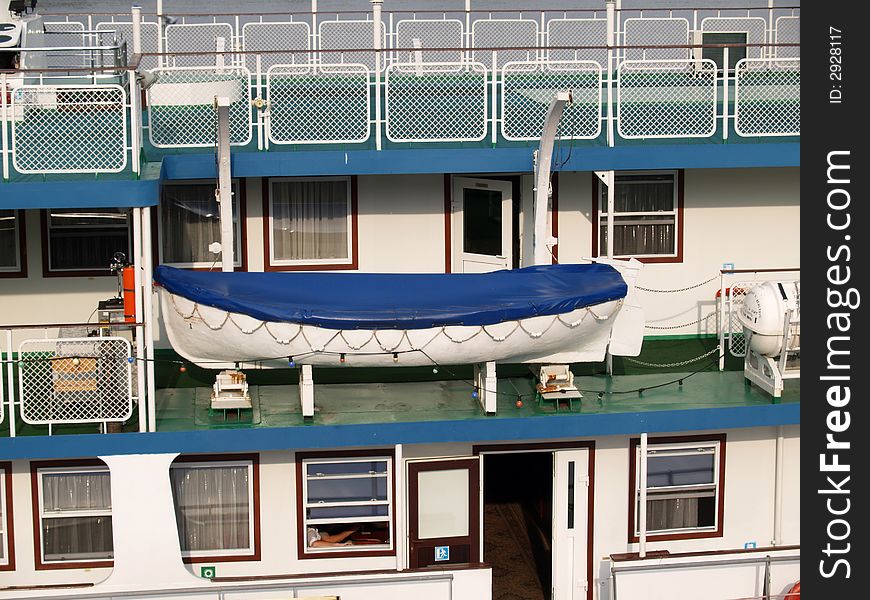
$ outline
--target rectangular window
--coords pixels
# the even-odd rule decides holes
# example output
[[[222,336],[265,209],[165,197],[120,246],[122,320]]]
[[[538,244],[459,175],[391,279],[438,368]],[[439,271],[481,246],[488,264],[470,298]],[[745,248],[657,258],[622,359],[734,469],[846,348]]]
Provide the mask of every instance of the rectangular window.
[[[646,480],[647,500],[646,524],[648,537],[659,539],[721,536],[720,508],[724,498],[723,482],[719,479],[724,475],[724,437],[716,440],[711,439],[685,442],[673,442],[650,440],[647,451],[647,476]],[[632,441],[632,451],[635,457],[634,479],[633,542],[639,534],[640,490],[640,442]]]
[[[14,563],[13,550],[11,542],[11,534],[13,522],[11,511],[11,463],[5,462],[0,464],[0,570],[10,570],[14,569]]]
[[[109,470],[105,467],[76,467],[37,468],[36,473],[38,489],[38,507],[40,546],[39,566],[55,563],[78,563],[74,566],[113,558],[111,487]]]
[[[747,48],[746,46],[748,34],[745,32],[704,32],[702,36],[702,43],[705,45],[714,45],[719,44],[730,45],[732,44],[745,46],[729,47],[729,70],[733,71],[738,61],[747,57]],[[724,60],[724,48],[719,47],[717,48],[702,48],[702,58],[713,60],[716,64],[718,70],[722,71]]]
[[[47,247],[44,258],[46,275],[55,274],[86,275],[110,275],[109,265],[116,252],[123,252],[128,259],[132,256],[130,244],[130,213],[129,209],[113,208],[95,210],[87,209],[52,209],[43,212],[44,231]]]
[[[160,239],[160,262],[183,268],[210,268],[220,263],[221,257],[219,253],[211,253],[209,245],[220,240],[220,207],[215,196],[215,185],[211,183],[173,183],[162,186],[161,194],[159,235]],[[233,180],[232,210],[234,230],[234,265],[242,268],[242,229],[239,216],[241,201],[239,180]]]
[[[393,477],[391,456],[364,456],[356,458],[303,458],[299,464],[303,507],[300,522],[300,556],[315,556],[330,552],[377,554],[391,554],[393,547]]]
[[[182,553],[184,558],[210,560],[216,557],[238,560],[258,560],[258,523],[255,493],[258,483],[258,462],[253,458],[248,459],[190,462],[185,459],[176,461],[169,470],[178,530]]]
[[[268,239],[267,264],[274,269],[313,268],[330,269],[355,268],[356,209],[351,178],[296,179],[272,179],[268,181],[267,215]]]
[[[23,238],[23,212],[9,209],[0,209],[0,277],[21,275],[25,274]]]
[[[682,228],[679,222],[681,202],[680,196],[681,174],[670,172],[628,173],[616,173],[614,196],[614,239],[613,252],[616,257],[654,258],[664,257],[681,260]],[[598,185],[596,180],[597,196],[595,200],[595,207],[598,217],[598,255],[607,256],[607,243],[608,191],[606,185]]]

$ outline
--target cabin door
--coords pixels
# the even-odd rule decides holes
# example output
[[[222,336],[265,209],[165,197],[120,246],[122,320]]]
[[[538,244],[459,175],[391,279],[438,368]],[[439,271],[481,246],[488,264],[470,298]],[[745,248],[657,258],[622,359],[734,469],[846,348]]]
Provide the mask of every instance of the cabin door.
[[[586,598],[588,585],[587,560],[588,514],[589,459],[587,448],[575,450],[559,450],[554,452],[552,566],[552,583],[553,593],[552,600],[580,600]]]
[[[480,457],[412,462],[408,462],[408,500],[409,568],[418,568],[451,564],[480,562],[479,551],[480,516]]]
[[[512,186],[511,181],[456,177],[453,180],[452,209],[452,270],[458,273],[478,273],[511,268],[513,263],[512,254],[513,237],[512,233],[513,211]]]

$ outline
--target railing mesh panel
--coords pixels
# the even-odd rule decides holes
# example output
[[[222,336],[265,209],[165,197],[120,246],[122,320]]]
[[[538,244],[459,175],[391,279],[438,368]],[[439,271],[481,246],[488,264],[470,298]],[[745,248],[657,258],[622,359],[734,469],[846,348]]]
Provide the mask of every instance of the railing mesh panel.
[[[299,52],[264,53],[260,55],[261,73],[265,73],[271,66],[279,64],[308,64],[309,60],[310,26],[305,22],[255,22],[245,24],[243,28],[243,37],[244,49],[249,52],[253,51],[276,50],[295,50]],[[252,72],[256,72],[256,55],[252,54],[244,55],[245,66]]]
[[[779,44],[800,44],[800,16],[788,16],[786,17],[779,17],[776,21],[775,43]],[[775,52],[778,58],[800,58],[800,46],[792,46],[790,47],[776,47]]]
[[[572,90],[572,103],[566,106],[560,124],[558,135],[563,138],[585,139],[598,137],[601,130],[601,69],[597,62],[507,63],[502,70],[502,135],[508,140],[531,140],[540,139],[549,106],[558,91]]]
[[[132,384],[132,367],[128,359],[132,356],[130,342],[122,338],[27,339],[19,347],[19,383],[22,420],[30,424],[50,424],[123,421],[131,416],[133,403]]]
[[[118,40],[126,42],[127,57],[128,65],[133,55],[132,30],[132,22],[109,21],[97,23],[95,27],[100,32],[115,32]],[[158,44],[159,28],[156,22],[142,22],[141,27],[141,48],[143,53],[157,53],[159,49]],[[140,68],[150,70],[158,67],[158,56],[143,56],[140,61]]]
[[[389,140],[397,142],[420,141],[480,141],[487,135],[487,70],[481,63],[470,63],[458,72],[455,64],[426,64],[423,73],[418,72],[419,65],[398,64],[391,65],[386,74],[386,135]]]
[[[735,131],[739,136],[783,136],[800,134],[800,59],[744,59],[738,63],[736,71],[735,98]]]
[[[716,65],[711,59],[672,61],[625,61],[618,67],[617,102],[617,122],[619,135],[625,138],[665,138],[709,137],[716,132],[716,108],[717,94]]]
[[[16,170],[22,173],[102,173],[121,172],[127,165],[127,123],[125,91],[119,86],[25,86],[18,87],[11,96],[13,164]]]
[[[422,48],[461,48],[463,44],[463,25],[461,21],[453,19],[449,20],[401,20],[396,25],[396,48],[415,48],[415,40],[419,40]],[[419,54],[421,61],[444,63],[462,61],[462,50],[455,51],[424,51]],[[397,52],[398,63],[415,63],[417,54],[413,52]]]
[[[472,22],[472,42],[474,48],[481,48],[534,47],[538,46],[538,21],[527,19],[483,19]],[[536,50],[501,50],[497,51],[497,68],[509,62],[537,60]],[[487,50],[473,51],[473,60],[482,64],[488,69],[492,69],[492,50]]]
[[[639,46],[688,45],[689,21],[683,18],[628,18],[624,24],[624,35],[623,46]],[[688,48],[626,48],[623,55],[626,60],[679,60],[688,58]]]
[[[346,20],[342,21],[324,21],[319,24],[320,48],[324,50],[350,50],[346,52],[335,52],[322,54],[319,62],[330,63],[348,63],[365,65],[370,71],[374,71],[376,59],[375,52],[362,52],[358,50],[373,47],[374,22],[361,20]],[[386,48],[386,29],[381,22],[381,47]],[[384,67],[383,53],[379,68],[383,71]]]
[[[166,68],[157,70],[158,79],[147,91],[149,114],[149,139],[155,147],[195,147],[214,146],[217,138],[217,113],[213,102],[216,96],[230,98],[230,142],[234,145],[245,145],[251,140],[253,120],[249,89],[250,73],[247,69],[237,67],[224,69],[222,73],[213,68]]]
[[[219,52],[218,39],[223,39],[223,46],[220,51],[229,51],[234,49],[233,27],[227,23],[209,23],[205,24],[176,24],[168,25],[165,30],[166,52],[201,52],[212,53]],[[185,67],[202,66],[216,66],[216,56],[212,54],[204,54],[202,55],[182,55],[169,57],[169,66]]]
[[[607,23],[605,19],[551,19],[547,25],[547,32],[548,46],[605,46],[607,39]],[[607,51],[603,49],[578,49],[553,49],[547,51],[549,60],[566,61],[573,61],[577,60],[597,62],[603,69],[607,69]]]
[[[369,71],[364,65],[352,65],[346,64],[303,67],[285,65],[272,67],[268,74],[267,84],[270,116],[269,140],[277,144],[310,143],[361,142],[367,140],[370,134],[369,122],[370,118]]]

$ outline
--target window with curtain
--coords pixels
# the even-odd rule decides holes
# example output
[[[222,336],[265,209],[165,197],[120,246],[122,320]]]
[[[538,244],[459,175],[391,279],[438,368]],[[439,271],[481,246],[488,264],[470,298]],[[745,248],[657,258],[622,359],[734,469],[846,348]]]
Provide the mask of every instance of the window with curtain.
[[[719,474],[720,456],[720,441],[677,444],[663,444],[649,443],[647,453],[647,510],[646,523],[648,535],[716,531],[718,527],[718,507],[721,500]],[[638,445],[636,451],[636,462],[634,535],[639,535],[640,469],[640,450]]]
[[[46,212],[46,232],[48,249],[47,262],[47,271],[52,272],[103,271],[109,276],[109,265],[115,252],[123,252],[128,258],[132,257],[130,243],[130,213],[128,209],[114,208],[97,210],[83,209],[51,209]]]
[[[324,178],[320,179],[270,179],[269,215],[270,235],[270,264],[275,266],[317,264],[348,264],[352,262],[352,216],[350,178]]]
[[[187,463],[178,461],[170,468],[170,477],[175,508],[177,526],[183,555],[187,557],[202,557],[251,555],[255,554],[254,515],[254,464],[252,460]]]
[[[38,469],[40,534],[41,538],[41,557],[43,563],[68,562],[78,562],[111,559],[113,555],[111,492],[109,470],[104,467]]]
[[[203,267],[207,268],[220,262],[220,254],[214,254],[207,248],[212,242],[220,242],[220,207],[215,197],[215,183],[173,183],[163,185],[161,192],[160,221],[161,263],[190,268]],[[240,193],[239,183],[236,179],[233,183],[232,209],[234,232],[234,263],[237,267],[241,266]]]
[[[18,212],[14,210],[0,209],[0,273],[6,272],[15,273],[21,270],[19,221]]]
[[[614,256],[629,257],[677,256],[678,233],[677,220],[677,172],[658,172],[654,173],[617,173],[615,178],[614,201]],[[607,255],[607,241],[608,191],[606,185],[600,184],[598,201],[599,213],[599,256]]]
[[[370,550],[388,550],[392,548],[392,521],[393,501],[391,457],[362,457],[342,459],[304,459],[301,464],[302,474],[303,515],[300,535],[304,535],[303,552],[312,554],[339,551],[355,552]]]

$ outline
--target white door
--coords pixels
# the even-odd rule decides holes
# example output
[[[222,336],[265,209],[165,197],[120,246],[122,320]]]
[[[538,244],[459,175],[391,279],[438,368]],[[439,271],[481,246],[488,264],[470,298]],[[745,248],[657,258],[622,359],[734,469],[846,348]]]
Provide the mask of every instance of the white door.
[[[508,181],[455,177],[453,181],[452,210],[452,267],[454,272],[478,273],[511,268],[512,264],[512,184]]]
[[[554,451],[553,527],[552,536],[552,577],[553,591],[552,600],[585,600],[589,576],[587,572],[588,500],[589,478],[587,449]]]

